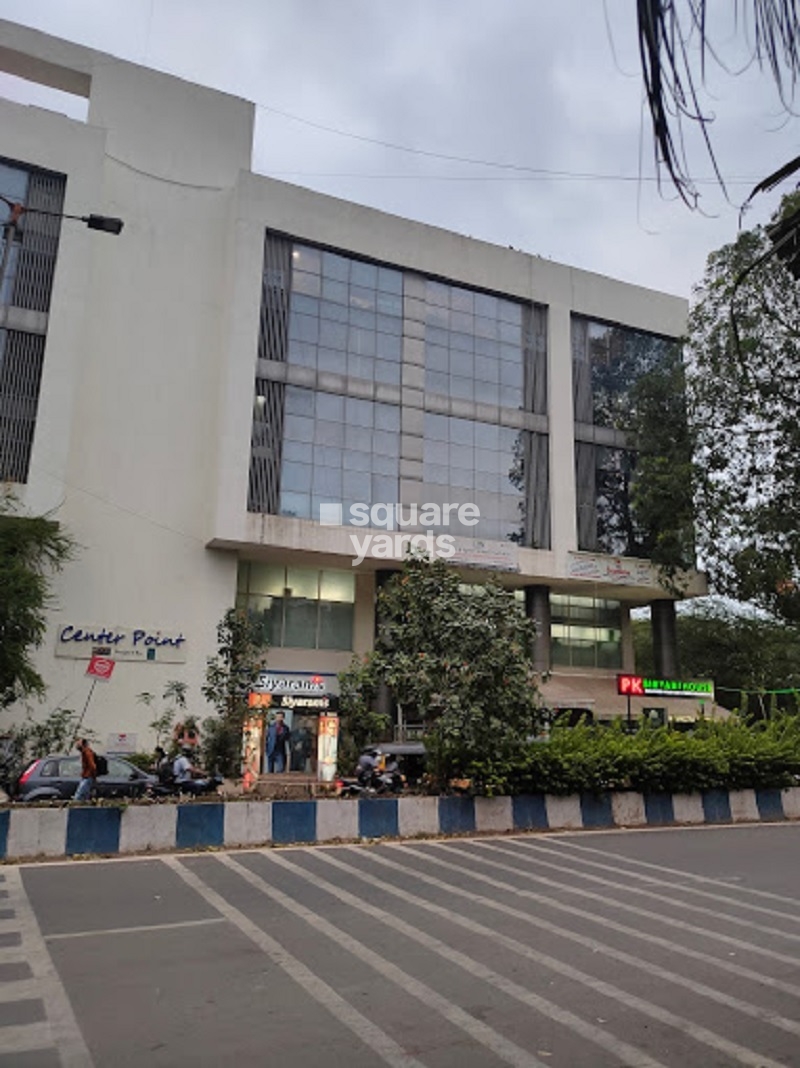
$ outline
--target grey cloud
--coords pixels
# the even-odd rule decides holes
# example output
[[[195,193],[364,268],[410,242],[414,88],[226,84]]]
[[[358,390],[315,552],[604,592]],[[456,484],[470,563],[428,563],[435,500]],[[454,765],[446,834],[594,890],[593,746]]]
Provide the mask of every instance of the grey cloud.
[[[37,0],[0,0],[0,17],[33,23],[39,28],[338,129],[436,152],[556,170],[601,174],[653,175],[652,144],[643,116],[632,4],[498,0],[492,7],[478,0],[407,0],[402,6],[385,0],[228,0],[71,0]],[[707,214],[692,214],[646,180],[639,184],[583,179],[546,180],[395,151],[307,126],[262,109],[258,114],[255,164],[259,170],[344,198],[656,288],[687,295],[702,273],[706,254],[736,236],[737,211],[713,186],[703,187]],[[765,78],[753,70],[738,80],[715,72],[707,100],[719,117],[711,131],[724,173],[757,179],[795,152],[795,122],[775,132],[777,106]],[[695,130],[687,129],[694,173],[711,174]],[[751,219],[765,218],[778,195],[759,204]],[[738,203],[747,192],[744,185],[731,185],[730,199]],[[612,21],[610,41],[604,15],[604,5]]]

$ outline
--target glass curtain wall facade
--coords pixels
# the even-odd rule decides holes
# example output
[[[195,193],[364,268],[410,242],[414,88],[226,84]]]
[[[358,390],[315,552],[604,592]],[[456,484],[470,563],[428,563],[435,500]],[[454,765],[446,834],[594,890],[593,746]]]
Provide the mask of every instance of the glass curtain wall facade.
[[[551,624],[551,648],[553,665],[561,666],[618,669],[622,667],[621,624],[621,609],[618,602],[603,599],[551,593],[550,598]]]
[[[543,548],[550,546],[546,349],[547,318],[545,308],[426,278],[420,300],[425,342],[425,390],[435,410],[424,413],[423,483],[427,501],[468,500],[480,508],[480,520],[471,532],[475,537]],[[439,414],[449,398],[475,405],[482,413],[494,408],[494,418],[462,418]],[[519,429],[508,414],[522,411],[531,417],[529,428]]]
[[[416,491],[417,503],[476,502],[481,512],[480,524],[463,532],[469,536],[550,547],[546,355],[547,309],[438,281],[307,244],[268,231],[266,238],[258,369],[256,375],[248,510],[318,520],[320,503],[340,503],[345,524],[350,504],[399,503],[401,457],[413,453],[421,463],[417,477],[405,476],[404,505]],[[415,449],[401,431],[404,341],[423,342],[422,423]],[[446,414],[452,397],[468,407],[463,418]]]
[[[283,647],[352,651],[355,596],[355,577],[352,571],[320,570],[241,561],[238,568],[237,608],[245,611],[260,624],[265,643],[274,649]]]
[[[632,556],[648,556],[645,535],[637,522],[632,503],[632,491],[636,473],[636,454],[626,435],[638,383],[664,363],[675,359],[680,345],[676,340],[573,315],[572,324],[573,381],[576,443],[576,479],[578,547],[582,550]]]
[[[38,211],[58,214],[63,211],[65,176],[32,168],[0,158],[0,194],[9,201],[23,205],[27,209],[11,226],[11,207],[0,199],[0,410],[0,482],[27,483],[36,422],[45,348],[46,331],[61,223],[59,218]],[[16,329],[16,321],[24,318],[25,329]]]

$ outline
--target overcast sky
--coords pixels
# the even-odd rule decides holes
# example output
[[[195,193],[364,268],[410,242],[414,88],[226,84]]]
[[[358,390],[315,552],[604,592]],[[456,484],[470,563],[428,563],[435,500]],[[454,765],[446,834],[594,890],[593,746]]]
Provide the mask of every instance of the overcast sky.
[[[798,119],[784,119],[770,80],[753,67],[737,77],[714,72],[705,105],[717,116],[711,132],[730,202],[713,182],[701,185],[703,213],[689,211],[666,183],[661,195],[654,180],[652,137],[642,105],[642,84],[635,34],[635,0],[314,0],[0,0],[0,16],[259,103],[253,165],[256,171],[417,220],[686,297],[701,278],[708,253],[736,237],[739,205],[756,182],[798,153]],[[0,95],[75,112],[75,103],[0,74]],[[766,221],[782,190],[759,198],[745,225]],[[712,179],[712,168],[696,138],[690,156],[694,177]],[[715,39],[733,62],[738,42],[731,27],[718,24]],[[437,154],[483,162],[469,163],[437,158]],[[735,8],[729,0],[718,0],[717,11]]]

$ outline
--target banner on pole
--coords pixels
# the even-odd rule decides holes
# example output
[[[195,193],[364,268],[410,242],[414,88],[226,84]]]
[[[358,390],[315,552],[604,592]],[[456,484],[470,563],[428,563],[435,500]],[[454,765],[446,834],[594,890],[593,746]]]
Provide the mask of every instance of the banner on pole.
[[[95,680],[106,681],[110,680],[115,666],[115,661],[111,658],[100,656],[93,656],[90,660],[85,674],[94,678]]]

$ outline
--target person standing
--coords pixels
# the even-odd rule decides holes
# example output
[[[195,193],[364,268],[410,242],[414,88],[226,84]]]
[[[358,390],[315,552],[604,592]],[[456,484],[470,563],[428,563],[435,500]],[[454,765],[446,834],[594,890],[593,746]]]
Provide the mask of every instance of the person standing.
[[[95,755],[85,738],[79,741],[76,747],[81,755],[81,778],[73,798],[74,801],[82,801],[90,799],[96,785],[97,767]]]
[[[268,773],[283,773],[286,767],[287,751],[291,732],[285,721],[284,711],[278,710],[268,728],[266,746]]]

